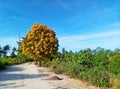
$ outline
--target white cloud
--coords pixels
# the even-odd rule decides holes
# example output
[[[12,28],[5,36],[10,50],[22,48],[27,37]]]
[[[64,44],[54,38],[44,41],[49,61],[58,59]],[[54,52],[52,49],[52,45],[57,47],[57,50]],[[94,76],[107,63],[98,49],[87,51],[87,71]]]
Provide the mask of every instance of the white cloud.
[[[117,7],[113,6],[110,8],[104,8],[96,13],[96,15],[100,15],[99,16],[111,14],[114,15],[112,14],[116,14],[115,11],[116,13],[116,8]]]
[[[119,43],[120,35],[120,30],[114,30],[116,31],[103,32],[99,33],[87,34],[82,35],[80,34],[69,36],[59,37],[60,50],[61,48],[65,48],[69,50],[74,50],[74,51],[86,48],[92,48],[101,47],[113,49],[114,48],[120,47],[120,41]]]
[[[66,2],[62,0],[57,0],[58,5],[62,7],[63,9],[68,10],[72,8],[70,4],[70,2]]]
[[[8,37],[4,38],[0,38],[0,46],[2,46],[2,47],[8,44],[8,46],[9,44],[12,50],[13,47],[17,47],[17,42],[15,41],[18,41],[18,38]]]
[[[108,32],[96,33],[84,35],[79,34],[77,35],[67,36],[59,37],[59,40],[66,40],[68,42],[69,41],[70,42],[74,40],[74,41],[78,41],[90,39],[95,38],[106,37],[111,36],[120,35],[120,31],[112,31]]]
[[[88,34],[80,34],[68,36],[60,36],[58,37],[59,41],[60,49],[61,51],[61,48],[64,48],[68,50],[79,51],[80,49],[89,48],[93,48],[91,49],[98,47],[108,48],[112,49],[117,48],[119,47],[120,49],[120,40],[119,42],[120,36],[120,30],[112,30],[114,31],[105,32],[101,32],[97,33],[99,32]],[[7,37],[5,38],[0,38],[0,46],[2,46],[2,47],[7,44],[8,44],[12,47],[10,48],[14,47],[17,47],[17,45],[16,41],[18,41],[18,37]]]

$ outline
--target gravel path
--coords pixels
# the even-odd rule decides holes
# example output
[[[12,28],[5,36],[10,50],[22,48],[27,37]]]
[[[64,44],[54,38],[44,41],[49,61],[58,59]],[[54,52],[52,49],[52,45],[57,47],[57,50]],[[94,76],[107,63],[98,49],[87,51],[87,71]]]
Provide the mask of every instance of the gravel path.
[[[7,69],[0,71],[0,89],[100,89],[98,88],[93,86],[87,83],[83,82],[82,81],[73,79],[68,77],[69,76],[62,75],[58,75],[52,72],[49,72],[46,68],[42,67],[37,67],[31,63],[32,64],[28,63],[25,63],[23,64],[11,66],[10,65]],[[54,76],[56,76],[62,79],[63,80],[56,80],[56,79],[54,80],[50,79]]]

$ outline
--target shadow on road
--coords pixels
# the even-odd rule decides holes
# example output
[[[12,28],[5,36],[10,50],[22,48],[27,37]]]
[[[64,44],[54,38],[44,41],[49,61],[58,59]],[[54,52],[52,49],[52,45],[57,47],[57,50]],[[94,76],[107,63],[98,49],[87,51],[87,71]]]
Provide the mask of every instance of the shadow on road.
[[[26,72],[26,75],[23,71],[24,69],[20,67],[16,66],[9,66],[7,69],[0,71],[0,82],[10,80],[18,80],[27,79],[40,78],[47,76],[49,76],[49,74],[27,74]],[[14,74],[14,72],[15,72],[15,73]],[[19,74],[19,72],[20,72],[20,73]],[[23,72],[23,73],[22,74],[22,72]]]
[[[4,87],[4,88],[0,88],[0,89],[4,89],[5,88],[6,89],[7,88],[11,88],[12,89],[25,86],[26,85],[16,85],[16,83],[6,83],[8,84],[2,83],[4,84],[0,84],[0,87]]]
[[[1,81],[14,80],[18,80],[27,79],[40,78],[45,77],[50,75],[48,74],[9,74],[4,73],[0,74],[0,83]]]
[[[21,71],[25,69],[14,66],[7,66],[7,68],[6,66],[4,70],[0,70],[0,74],[2,72],[7,72],[5,73],[10,72]]]

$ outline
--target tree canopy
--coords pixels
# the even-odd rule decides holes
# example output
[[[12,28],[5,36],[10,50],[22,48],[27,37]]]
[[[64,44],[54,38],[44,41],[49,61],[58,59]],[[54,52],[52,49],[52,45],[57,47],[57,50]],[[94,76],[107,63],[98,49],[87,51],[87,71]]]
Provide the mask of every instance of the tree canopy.
[[[35,23],[24,39],[23,38],[22,45],[22,52],[24,55],[33,57],[35,60],[39,61],[39,65],[41,66],[41,62],[40,64],[42,58],[45,57],[49,58],[51,56],[55,54],[56,54],[56,53],[58,50],[58,45],[59,47],[58,42],[58,38],[57,40],[56,35],[54,31],[49,28],[45,25]]]

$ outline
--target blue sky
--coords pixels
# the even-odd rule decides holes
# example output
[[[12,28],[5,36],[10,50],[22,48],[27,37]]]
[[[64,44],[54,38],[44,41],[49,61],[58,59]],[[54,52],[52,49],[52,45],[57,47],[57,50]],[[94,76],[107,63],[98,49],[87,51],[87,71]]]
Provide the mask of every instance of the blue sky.
[[[17,47],[16,41],[19,39],[19,34],[23,37],[25,36],[30,29],[32,25],[36,22],[40,24],[45,24],[56,32],[56,34],[59,40],[60,50],[62,49],[60,48],[64,48],[67,50],[79,51],[80,49],[91,48],[93,49],[97,47],[102,47],[107,49],[111,49],[120,48],[120,40],[119,42],[120,36],[120,15],[119,4],[120,0],[0,0],[0,45],[3,46],[8,43],[11,47]]]

